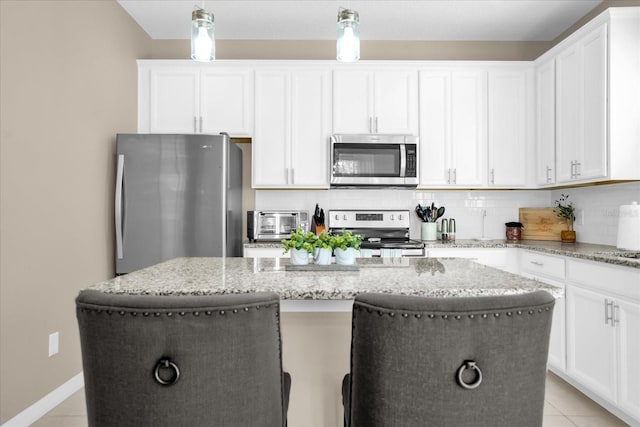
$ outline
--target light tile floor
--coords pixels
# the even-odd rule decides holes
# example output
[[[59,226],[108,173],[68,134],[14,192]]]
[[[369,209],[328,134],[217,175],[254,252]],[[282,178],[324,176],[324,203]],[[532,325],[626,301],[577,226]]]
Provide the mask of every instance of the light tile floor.
[[[627,425],[554,374],[549,373],[547,377],[543,427],[615,427]],[[87,427],[84,389],[81,389],[32,425],[36,427]]]

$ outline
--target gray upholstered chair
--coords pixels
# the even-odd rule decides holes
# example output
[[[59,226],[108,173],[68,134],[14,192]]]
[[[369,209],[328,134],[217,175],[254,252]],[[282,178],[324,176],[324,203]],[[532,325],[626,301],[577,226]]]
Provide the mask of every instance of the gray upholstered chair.
[[[353,308],[350,374],[343,379],[343,401],[345,409],[345,425],[354,427],[435,426],[462,427],[503,426],[542,426],[548,346],[554,299],[548,292],[538,291],[522,295],[487,297],[428,298],[377,294],[364,294],[356,297]]]
[[[85,289],[76,298],[76,312],[79,325],[89,426],[285,426],[291,378],[282,372],[279,312],[279,295],[271,293],[207,296],[166,296],[109,294]]]

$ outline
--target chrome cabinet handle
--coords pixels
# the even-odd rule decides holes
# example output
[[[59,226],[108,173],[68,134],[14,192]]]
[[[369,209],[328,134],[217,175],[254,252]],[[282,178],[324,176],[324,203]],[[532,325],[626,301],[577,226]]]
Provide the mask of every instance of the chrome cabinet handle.
[[[448,168],[447,173],[447,184],[450,184],[451,182],[451,168]]]
[[[197,118],[195,115],[193,118],[193,129],[194,133],[197,133]]]
[[[122,198],[123,194],[124,159],[124,154],[118,155],[117,166],[115,192],[115,221],[116,243],[116,255],[118,259],[123,259],[123,202]]]
[[[543,266],[544,264],[544,263],[537,261],[530,261],[531,264],[538,266]]]
[[[495,172],[494,168],[491,168],[490,172],[491,178],[491,184],[495,184]]]
[[[296,169],[292,168],[290,170],[291,172],[290,173],[291,177],[290,184],[295,184],[294,174],[295,170]]]
[[[453,168],[453,184],[456,184],[457,182],[457,169],[455,168]]]
[[[614,303],[612,300],[612,327],[615,327],[616,324],[619,323],[619,305]]]
[[[575,178],[577,178],[582,174],[579,172],[579,168],[581,165],[581,163],[576,160],[575,163]]]
[[[551,181],[550,173],[552,169],[548,166],[546,166],[546,182],[548,183],[552,182]]]
[[[613,317],[613,301],[608,299],[604,299],[605,307],[605,324],[609,324],[609,320],[611,320],[611,326],[614,326]],[[610,313],[610,307],[611,309],[611,316]]]

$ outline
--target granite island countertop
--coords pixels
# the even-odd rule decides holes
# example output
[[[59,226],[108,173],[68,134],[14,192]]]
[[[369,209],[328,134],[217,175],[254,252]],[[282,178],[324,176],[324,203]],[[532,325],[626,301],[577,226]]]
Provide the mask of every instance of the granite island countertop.
[[[111,293],[169,295],[233,294],[266,291],[277,292],[283,300],[352,300],[358,293],[371,292],[435,297],[500,295],[523,293],[537,290],[546,290],[556,297],[562,297],[565,290],[477,263],[472,260],[457,258],[357,258],[358,271],[285,271],[290,261],[288,258],[177,258],[94,285],[89,288]]]
[[[440,241],[425,242],[425,249],[464,248],[471,249],[494,248],[518,248],[550,254],[594,261],[635,268],[640,268],[640,251],[620,250],[614,246],[576,242],[572,243],[565,243],[558,241],[541,241],[529,240],[509,241],[502,239],[489,240],[459,239],[455,241],[444,243]],[[244,246],[250,248],[282,248],[282,244],[278,242],[244,242]]]

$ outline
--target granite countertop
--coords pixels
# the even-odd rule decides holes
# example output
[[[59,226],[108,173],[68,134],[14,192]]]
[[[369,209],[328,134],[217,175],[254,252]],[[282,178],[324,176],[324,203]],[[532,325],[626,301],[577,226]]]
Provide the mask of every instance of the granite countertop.
[[[584,243],[563,243],[559,241],[546,241],[522,240],[513,242],[502,239],[494,240],[457,240],[453,242],[425,242],[425,249],[448,248],[518,248],[556,255],[564,256],[636,268],[640,268],[640,251],[632,251],[620,250],[613,246]],[[245,247],[254,248],[282,248],[282,244],[278,242],[257,242],[253,243],[245,242]],[[635,255],[639,258],[628,257]]]
[[[358,271],[285,271],[289,258],[176,258],[90,287],[105,292],[116,293],[170,295],[236,294],[263,291],[272,291],[278,293],[282,299],[297,300],[338,300],[353,299],[358,293],[371,292],[437,297],[498,295],[524,293],[540,289],[548,291],[556,297],[564,296],[563,289],[476,263],[472,260],[456,258],[357,258]]]

